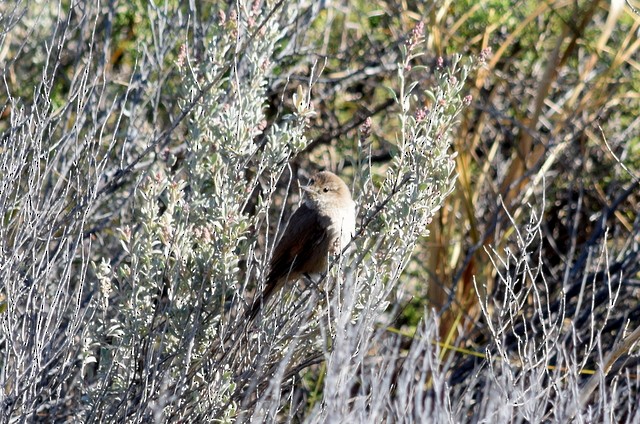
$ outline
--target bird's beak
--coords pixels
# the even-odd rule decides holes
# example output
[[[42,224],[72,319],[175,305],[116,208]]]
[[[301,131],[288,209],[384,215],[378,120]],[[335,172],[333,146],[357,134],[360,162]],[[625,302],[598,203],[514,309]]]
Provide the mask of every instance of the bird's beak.
[[[312,191],[311,186],[309,185],[305,185],[307,186],[300,186],[300,187],[304,192],[311,193]]]

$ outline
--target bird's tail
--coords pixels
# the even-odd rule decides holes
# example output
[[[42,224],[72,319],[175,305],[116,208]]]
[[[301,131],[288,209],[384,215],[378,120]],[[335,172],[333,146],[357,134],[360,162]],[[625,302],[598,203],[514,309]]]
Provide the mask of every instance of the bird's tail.
[[[248,323],[249,322],[253,321],[260,311],[261,310],[264,303],[264,298],[262,294],[259,294],[254,300],[252,305],[245,313],[245,319]]]
[[[267,304],[271,297],[281,286],[285,282],[279,279],[268,278],[263,291],[257,294],[253,301],[252,305],[245,314],[245,319],[249,322],[255,319],[255,318],[262,309],[263,306]]]

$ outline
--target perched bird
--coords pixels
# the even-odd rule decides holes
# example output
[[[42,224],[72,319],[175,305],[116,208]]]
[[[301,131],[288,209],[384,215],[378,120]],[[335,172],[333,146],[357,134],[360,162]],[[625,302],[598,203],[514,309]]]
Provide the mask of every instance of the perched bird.
[[[257,295],[248,314],[249,319],[253,319],[268,300],[288,281],[295,280],[305,275],[322,273],[327,270],[328,254],[340,254],[355,232],[355,203],[346,184],[334,174],[327,171],[316,173],[309,181],[309,185],[301,187],[305,194],[305,200],[292,216],[271,257],[270,268],[263,291]]]

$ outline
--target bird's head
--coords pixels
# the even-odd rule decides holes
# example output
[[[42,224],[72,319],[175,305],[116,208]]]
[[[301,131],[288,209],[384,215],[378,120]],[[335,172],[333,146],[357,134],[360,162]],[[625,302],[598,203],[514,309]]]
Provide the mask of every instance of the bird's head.
[[[325,171],[314,174],[311,178],[307,186],[300,187],[305,191],[308,201],[321,208],[327,207],[330,208],[343,208],[353,203],[348,186],[337,176],[329,171]]]

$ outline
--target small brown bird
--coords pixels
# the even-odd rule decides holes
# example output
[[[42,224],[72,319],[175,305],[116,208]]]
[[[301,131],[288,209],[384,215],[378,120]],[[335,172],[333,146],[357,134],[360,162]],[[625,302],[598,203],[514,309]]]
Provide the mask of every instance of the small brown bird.
[[[269,272],[265,285],[264,291],[257,296],[248,315],[252,320],[268,300],[288,281],[295,280],[305,275],[322,273],[327,270],[328,254],[340,254],[355,232],[355,203],[346,184],[334,174],[327,171],[316,173],[310,180],[308,186],[301,187],[306,194],[305,200],[292,216],[272,255]]]

